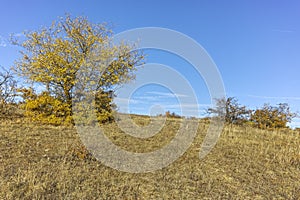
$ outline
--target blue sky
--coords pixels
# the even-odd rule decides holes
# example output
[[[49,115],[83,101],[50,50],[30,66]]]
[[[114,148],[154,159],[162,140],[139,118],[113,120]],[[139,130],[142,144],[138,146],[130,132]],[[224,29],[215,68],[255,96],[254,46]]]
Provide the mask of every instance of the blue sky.
[[[192,0],[182,1],[170,0],[160,1],[156,0],[150,1],[118,1],[114,0],[108,1],[60,1],[56,0],[46,1],[29,0],[25,1],[1,1],[0,24],[0,65],[9,68],[19,56],[17,49],[9,44],[8,39],[11,33],[20,33],[25,30],[35,30],[48,25],[59,16],[69,13],[73,16],[86,15],[91,22],[108,22],[113,24],[115,34],[129,29],[143,27],[162,27],[172,29],[187,35],[195,40],[205,48],[218,67],[223,79],[227,95],[237,97],[240,103],[253,108],[260,107],[265,103],[275,104],[281,102],[288,102],[294,111],[300,111],[300,92],[298,88],[300,84],[299,74],[300,70],[300,1],[259,0],[231,1],[212,1]],[[155,85],[142,87],[133,94],[129,112],[149,113],[149,108],[154,105],[159,104],[166,109],[179,113],[178,107],[179,103],[175,96],[170,95],[170,89]],[[173,55],[163,52],[149,50],[147,61],[165,64],[173,68],[189,80],[197,95],[199,107],[203,108],[210,104],[209,94],[201,77],[195,75],[189,63]],[[295,119],[292,126],[300,126],[300,121]],[[186,107],[190,107],[191,113],[195,107],[187,102]],[[125,99],[119,98],[120,110]]]

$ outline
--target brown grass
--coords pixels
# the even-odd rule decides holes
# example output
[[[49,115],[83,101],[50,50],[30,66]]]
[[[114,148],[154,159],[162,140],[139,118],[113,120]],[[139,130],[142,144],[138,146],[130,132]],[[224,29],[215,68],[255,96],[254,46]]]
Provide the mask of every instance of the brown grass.
[[[92,157],[82,144],[74,128],[70,127],[41,125],[31,123],[21,120],[2,120],[0,132],[0,199],[300,199],[300,133],[289,130],[264,131],[247,127],[226,127],[217,144],[210,154],[202,160],[198,159],[199,152],[208,124],[204,122],[200,123],[197,136],[188,151],[174,163],[164,169],[149,173],[133,174],[118,171],[105,166]],[[174,135],[180,119],[169,119],[160,133],[153,137],[144,140],[131,137],[122,133],[114,123],[105,125],[104,128],[109,131],[108,137],[116,144],[130,151],[141,152],[152,151],[168,143]],[[140,117],[140,124],[148,124],[142,120],[150,120]]]

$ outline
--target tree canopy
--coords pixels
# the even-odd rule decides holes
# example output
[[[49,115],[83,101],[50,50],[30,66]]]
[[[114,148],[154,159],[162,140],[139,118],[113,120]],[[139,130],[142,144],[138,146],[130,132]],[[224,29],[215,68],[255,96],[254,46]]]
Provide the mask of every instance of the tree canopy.
[[[292,121],[291,120],[297,115],[295,113],[291,112],[289,105],[286,103],[281,103],[277,105],[279,106],[272,106],[268,104],[265,104],[262,108],[258,109],[255,110],[251,115],[251,119],[250,119],[255,125],[256,126],[260,128],[285,128],[287,127],[287,123]]]
[[[214,108],[210,108],[206,111],[210,114],[215,114],[213,115],[224,117],[226,123],[239,124],[243,123],[244,122],[248,119],[249,116],[251,111],[246,108],[246,106],[242,106],[239,104],[237,99],[233,97],[230,97],[226,98],[216,99],[216,107]]]
[[[93,89],[97,94],[114,91],[119,86],[135,78],[134,73],[138,66],[143,63],[144,55],[139,51],[133,51],[136,44],[125,43],[117,44],[113,44],[112,40],[113,34],[106,24],[92,24],[84,17],[79,17],[73,18],[68,15],[53,22],[51,26],[43,28],[41,30],[25,32],[25,41],[14,40],[13,43],[22,47],[22,57],[16,64],[16,71],[20,76],[24,77],[31,82],[41,84],[45,87],[45,91],[42,95],[48,95],[58,100],[69,108],[65,114],[72,115],[70,111],[72,104],[72,98],[74,98],[74,90],[75,84],[84,91],[87,84],[93,85]],[[111,107],[111,100],[106,107]],[[82,76],[77,76],[79,71]],[[33,98],[29,102],[34,103]],[[49,107],[55,107],[54,104]]]

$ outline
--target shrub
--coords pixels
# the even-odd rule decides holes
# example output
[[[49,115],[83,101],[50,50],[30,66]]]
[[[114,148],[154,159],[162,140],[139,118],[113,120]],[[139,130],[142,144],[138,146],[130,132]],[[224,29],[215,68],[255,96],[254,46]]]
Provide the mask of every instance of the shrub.
[[[93,101],[86,105],[81,104],[77,104],[77,111],[76,116],[73,116],[72,108],[69,104],[58,98],[51,96],[49,92],[45,91],[41,92],[40,94],[36,94],[32,88],[27,89],[23,89],[19,90],[22,94],[24,101],[21,106],[25,111],[24,113],[26,117],[28,117],[34,121],[40,121],[38,122],[53,124],[53,125],[70,124],[74,123],[73,117],[77,117],[77,121],[87,124],[95,123],[97,121],[93,121],[92,114],[96,114],[96,120],[101,123],[111,121],[113,120],[113,113],[115,106],[112,101],[113,100],[111,94],[108,92],[100,92],[93,96]],[[87,113],[90,111],[95,113]]]
[[[71,110],[71,109],[68,104],[57,98],[55,98],[45,91],[37,95],[31,87],[30,89],[26,89],[18,90],[23,93],[22,94],[23,98],[25,101],[23,102],[21,107],[25,110],[24,114],[27,118],[28,117],[34,121],[38,121],[43,123],[47,123],[55,125],[68,124],[72,123]]]
[[[277,105],[279,106],[272,106],[268,104],[265,104],[262,108],[258,109],[255,110],[251,115],[250,121],[253,122],[254,126],[255,126],[259,128],[285,128],[287,127],[287,123],[292,121],[291,120],[296,116],[296,114],[290,111],[290,108],[288,104],[284,103],[281,103]]]

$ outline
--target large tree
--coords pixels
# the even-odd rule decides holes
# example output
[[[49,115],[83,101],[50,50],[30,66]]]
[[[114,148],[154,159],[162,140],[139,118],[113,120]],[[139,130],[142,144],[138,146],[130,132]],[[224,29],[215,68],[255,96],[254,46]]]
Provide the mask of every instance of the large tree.
[[[64,104],[71,110],[72,104],[72,98],[74,98],[74,86],[82,87],[83,92],[88,82],[92,84],[96,94],[111,93],[119,86],[128,81],[134,79],[134,72],[143,61],[143,54],[138,51],[132,51],[136,44],[125,43],[117,44],[113,44],[112,39],[113,34],[106,24],[92,24],[84,17],[79,17],[73,18],[68,15],[53,22],[51,26],[35,31],[24,32],[26,40],[22,41],[13,40],[13,43],[22,47],[22,58],[16,63],[16,70],[21,76],[26,78],[32,82],[41,84],[45,86],[47,92],[42,95],[48,95],[60,101]],[[79,71],[82,76],[77,76]],[[111,98],[113,95],[107,95]]]

